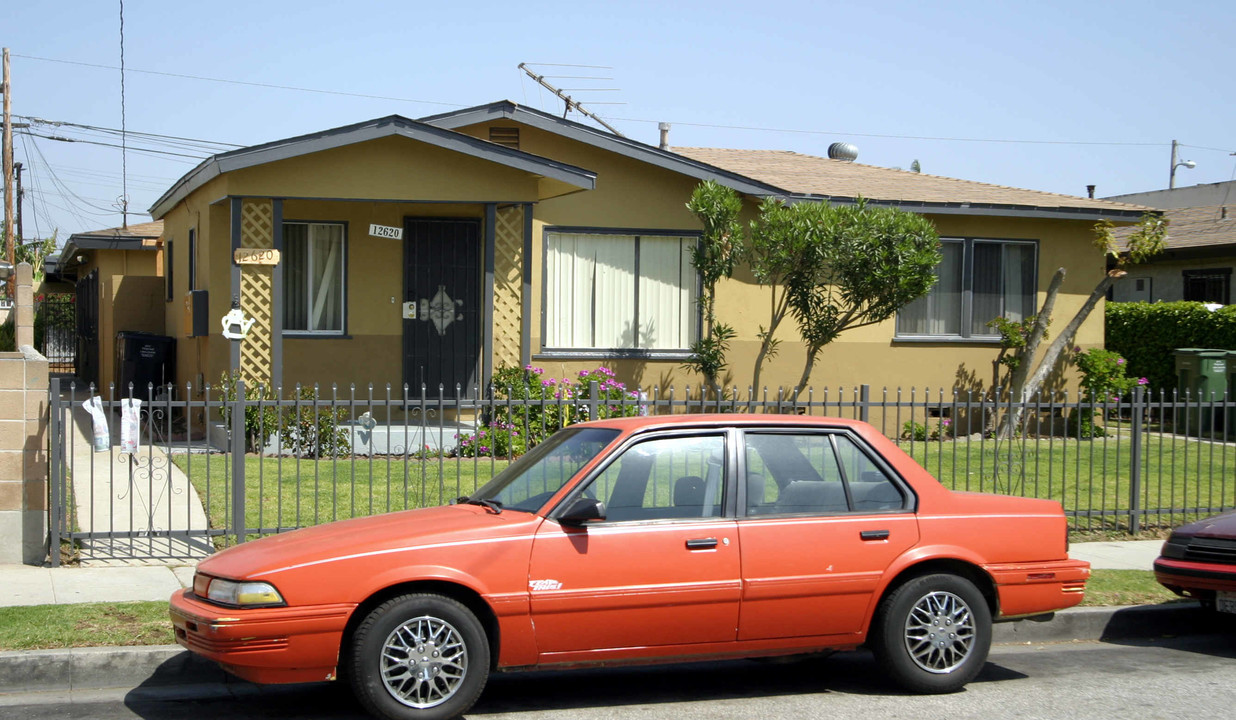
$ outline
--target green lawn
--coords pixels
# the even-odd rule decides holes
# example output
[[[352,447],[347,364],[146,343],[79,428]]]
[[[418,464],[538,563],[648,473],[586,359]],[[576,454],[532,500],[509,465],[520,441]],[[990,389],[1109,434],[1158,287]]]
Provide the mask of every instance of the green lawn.
[[[405,462],[400,458],[351,458],[312,460],[245,456],[246,527],[256,529],[293,528],[392,511],[442,505],[462,495],[469,495],[507,466],[508,461],[485,458],[432,458]],[[231,458],[227,456],[182,455],[175,455],[172,460],[189,476],[205,506],[212,528],[228,527],[231,508]]]
[[[948,487],[955,489],[1020,495],[1058,500],[1067,511],[1080,513],[1073,521],[1074,530],[1129,529],[1127,512],[1105,515],[1103,511],[1126,511],[1130,508],[1131,442],[1128,436],[1115,435],[1098,439],[1031,438],[1000,442],[963,439],[919,442],[901,441],[901,447]],[[1236,445],[1209,442],[1162,435],[1147,435],[1143,442],[1143,462],[1140,478],[1139,506],[1143,510],[1167,510],[1143,516],[1142,526],[1172,526],[1209,513],[1203,509],[1236,506]]]

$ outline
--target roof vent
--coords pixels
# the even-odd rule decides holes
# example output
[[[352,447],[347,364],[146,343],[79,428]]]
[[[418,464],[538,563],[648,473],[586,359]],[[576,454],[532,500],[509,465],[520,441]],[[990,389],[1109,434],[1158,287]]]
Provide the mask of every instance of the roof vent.
[[[830,159],[839,160],[846,162],[852,162],[856,160],[858,156],[858,148],[852,144],[844,142],[835,142],[830,145],[828,149],[828,156]]]
[[[516,150],[520,149],[519,127],[490,127],[489,132],[489,141]]]

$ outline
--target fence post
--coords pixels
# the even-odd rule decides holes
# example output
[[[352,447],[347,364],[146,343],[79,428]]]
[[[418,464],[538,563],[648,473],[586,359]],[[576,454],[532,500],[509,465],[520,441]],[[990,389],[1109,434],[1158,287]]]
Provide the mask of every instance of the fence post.
[[[246,394],[244,381],[238,378],[235,387],[235,396],[232,404],[230,421],[230,450],[232,454],[232,524],[237,544],[244,543],[246,534],[245,521],[245,400]]]
[[[1130,468],[1129,528],[1132,534],[1138,533],[1140,529],[1140,494],[1141,488],[1143,415],[1144,401],[1143,388],[1139,386],[1133,390],[1133,396],[1130,451],[1131,455]]]
[[[859,419],[863,422],[869,422],[869,404],[870,386],[866,384],[862,384],[860,387],[860,400]]]
[[[63,512],[62,501],[65,495],[64,490],[65,473],[62,466],[63,450],[61,436],[62,409],[60,405],[61,379],[53,376],[50,380],[49,405],[49,436],[50,450],[49,454],[50,512],[49,525],[50,529],[49,548],[50,561],[53,568],[60,567],[61,524]]]
[[[599,384],[595,379],[589,382],[589,420],[595,420],[600,419],[599,410]]]

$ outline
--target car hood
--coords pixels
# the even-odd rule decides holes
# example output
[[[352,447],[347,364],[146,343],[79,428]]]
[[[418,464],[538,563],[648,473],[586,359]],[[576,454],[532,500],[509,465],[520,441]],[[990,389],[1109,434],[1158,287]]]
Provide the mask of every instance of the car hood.
[[[397,512],[330,523],[266,537],[226,549],[200,562],[197,571],[214,576],[236,579],[254,578],[295,567],[362,555],[370,555],[443,543],[476,541],[496,537],[506,537],[522,531],[533,532],[541,517],[513,510],[496,514],[476,505],[450,505],[438,507]]]
[[[1203,537],[1230,538],[1236,538],[1236,509],[1211,517],[1189,523],[1175,529],[1172,534],[1176,536]]]

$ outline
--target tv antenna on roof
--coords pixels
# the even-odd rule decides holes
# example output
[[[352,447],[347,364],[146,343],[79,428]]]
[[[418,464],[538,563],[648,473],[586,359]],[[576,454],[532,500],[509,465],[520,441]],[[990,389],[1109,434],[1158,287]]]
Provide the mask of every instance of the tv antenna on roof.
[[[612,133],[624,138],[622,133],[593,113],[586,109],[576,101],[566,94],[564,90],[555,87],[545,80],[546,76],[537,74],[527,67],[527,63],[522,62],[517,66],[535,81],[561,99],[564,103],[564,119],[572,109],[600,124]],[[600,69],[613,69],[602,66],[571,65],[568,67],[582,67]],[[587,91],[614,91],[610,88],[594,88]],[[589,79],[610,79],[608,78],[585,78]]]

